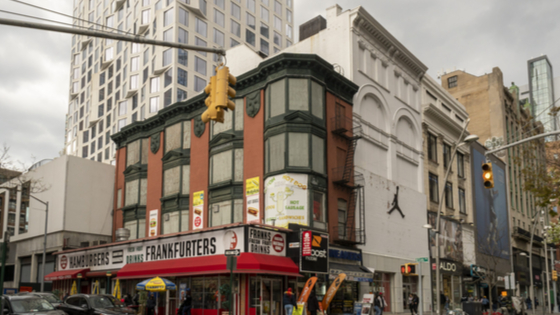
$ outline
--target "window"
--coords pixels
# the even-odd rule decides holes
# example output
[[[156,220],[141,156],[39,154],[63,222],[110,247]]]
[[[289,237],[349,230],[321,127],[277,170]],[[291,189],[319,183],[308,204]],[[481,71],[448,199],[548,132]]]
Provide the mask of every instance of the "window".
[[[261,46],[260,50],[266,55],[269,55],[269,43],[263,39],[261,37],[260,42],[260,46]]]
[[[173,57],[173,49],[168,49],[163,52],[163,67],[167,66],[167,65],[171,64]]]
[[[210,185],[228,181],[233,179],[233,149],[210,156],[210,168],[211,166],[210,175]]]
[[[313,201],[313,226],[317,228],[325,230],[327,228],[326,223],[326,209],[325,194],[317,191],[312,191]]]
[[[199,92],[203,90],[206,86],[207,85],[206,80],[203,79],[197,76],[194,76],[194,81],[195,88],[194,86],[195,92]]]
[[[447,208],[453,209],[453,193],[452,184],[449,182],[446,183],[445,192],[445,203]]]
[[[432,161],[437,163],[437,138],[436,136],[429,133],[428,134],[428,144],[427,142],[428,148],[428,159]]]
[[[203,59],[198,57],[199,56],[195,56],[195,71],[205,76],[206,76],[207,72],[207,64],[206,60]]]
[[[188,66],[188,52],[184,50],[179,49],[178,52],[178,63],[185,66]]]
[[[444,168],[448,168],[447,167],[449,164],[451,157],[451,146],[447,144],[444,143],[443,146],[443,158]]]
[[[139,69],[139,57],[135,57],[131,58],[131,71],[138,71]]]
[[[173,41],[173,28],[171,28],[163,32],[163,40],[166,41]]]
[[[253,29],[256,29],[256,25],[255,18],[254,16],[248,13],[246,15],[246,20],[247,26]]]
[[[209,224],[211,227],[216,226],[238,222],[243,222],[243,199],[237,199],[232,201],[233,200],[223,201],[218,203],[214,203],[210,205]]]
[[[290,10],[286,9],[286,15],[287,21],[288,23],[292,23],[292,12]]]
[[[172,73],[173,69],[171,68],[165,72],[164,75],[164,88],[168,86],[172,83],[173,78]]]
[[[171,105],[172,101],[172,89],[168,89],[170,90],[165,91],[164,96],[164,107]]]
[[[151,98],[150,99],[150,108],[149,106],[150,111],[148,112],[153,113],[154,113],[158,111],[159,109],[159,97],[153,97]]]
[[[237,19],[239,20],[241,19],[240,14],[241,10],[239,6],[233,3],[231,3],[231,15]]]
[[[240,43],[232,38],[230,38],[230,47],[234,47],[240,44]]]
[[[177,97],[176,101],[179,102],[187,99],[187,92],[178,88],[177,89]]]
[[[457,166],[458,176],[459,178],[463,178],[465,177],[464,170],[464,155],[460,153],[457,153]]]
[[[344,239],[346,238],[346,234],[347,210],[347,201],[342,199],[338,199],[338,234],[339,239]]]
[[[183,43],[187,44],[188,42],[188,32],[185,30],[181,28],[178,28],[178,41],[179,43]]]
[[[207,23],[198,18],[196,18],[196,20],[195,29],[197,33],[205,37],[207,37]]]
[[[195,45],[203,47],[207,47],[207,42],[197,37],[195,37]],[[200,54],[205,56],[207,55],[206,52],[197,52],[200,53]]]
[[[188,74],[187,71],[184,70],[180,68],[178,68],[177,71],[177,83],[182,85],[186,87],[187,85],[187,78]],[[179,97],[178,100],[179,102]]]
[[[165,27],[173,23],[174,14],[173,9],[170,9],[164,12],[164,24],[163,26]]]
[[[247,0],[247,7],[249,11],[254,12],[255,12],[255,0]]]
[[[155,77],[150,79],[150,93],[155,93],[159,92],[159,85],[160,79],[159,77]]]
[[[221,32],[216,29],[214,29],[214,43],[216,43],[218,45],[223,47],[224,45],[224,33]]]
[[[142,15],[141,22],[142,25],[145,25],[150,23],[150,11],[149,9],[147,10],[142,11]]]
[[[125,117],[124,119],[122,119],[118,120],[118,131],[120,132],[122,128],[126,126],[127,120]]]
[[[138,89],[138,83],[139,75],[132,75],[130,78],[130,90],[134,90]]]
[[[269,20],[269,12],[265,7],[261,6],[261,10],[260,15],[261,13],[261,19],[266,22],[270,21]]]
[[[281,32],[282,30],[282,21],[279,17],[275,16],[274,17],[274,28],[277,30]]]
[[[126,165],[127,167],[132,165],[139,164],[144,164],[144,165],[148,163],[148,153],[149,147],[148,143],[149,138],[143,138],[145,139],[140,139],[130,143],[127,145],[126,156],[127,161]]]
[[[240,24],[233,20],[231,20],[231,31],[235,36],[240,37],[240,31],[241,29]]]
[[[184,9],[179,7],[179,23],[188,27],[189,25],[188,23],[189,15],[188,11],[184,10]]]
[[[261,35],[267,38],[269,37],[269,27],[265,24],[261,23],[260,30]]]
[[[119,116],[126,115],[127,111],[127,101],[123,101],[119,103]]]
[[[251,45],[254,46],[255,46],[255,34],[250,31],[247,28],[246,30],[246,42]]]
[[[279,45],[277,46],[281,46],[281,35],[275,31],[274,32],[274,37],[273,35],[274,44]]]
[[[206,15],[207,11],[207,1],[205,0],[200,0],[199,5],[200,3],[200,9],[203,14]]]
[[[292,37],[292,26],[288,24],[286,24],[286,36],[291,39]]]
[[[285,168],[285,134],[278,134],[280,135],[273,136],[269,138],[265,141],[265,152],[269,155],[265,157],[265,170],[268,172],[272,172],[281,170]]]
[[[431,173],[429,173],[429,193],[430,201],[437,203],[439,202],[438,191],[438,176],[435,175]]]
[[[447,79],[448,83],[448,88],[452,88],[457,86],[457,82],[458,78],[457,76],[452,76]]]
[[[214,22],[220,26],[223,27],[225,27],[225,16],[223,13],[216,9],[214,9]]]
[[[458,189],[459,201],[459,207],[460,213],[466,214],[466,201],[465,190],[460,188]]]

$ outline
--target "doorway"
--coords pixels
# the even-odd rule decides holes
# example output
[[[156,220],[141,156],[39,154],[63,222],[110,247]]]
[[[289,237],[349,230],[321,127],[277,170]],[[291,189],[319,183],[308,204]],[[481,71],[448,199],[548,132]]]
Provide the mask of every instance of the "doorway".
[[[250,315],[283,315],[282,298],[283,294],[282,289],[282,281],[279,279],[272,279],[256,277],[252,277],[250,281],[250,304]]]

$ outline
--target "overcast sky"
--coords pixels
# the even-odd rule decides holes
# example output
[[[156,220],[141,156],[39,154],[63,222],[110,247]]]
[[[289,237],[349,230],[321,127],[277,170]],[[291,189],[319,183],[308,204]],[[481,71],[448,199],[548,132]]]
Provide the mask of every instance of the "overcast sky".
[[[447,1],[441,0],[293,0],[295,8],[295,30],[302,23],[318,15],[325,15],[326,8],[337,3],[345,10],[362,6],[429,68],[428,73],[435,78],[442,69],[463,69],[478,76],[490,72],[494,66],[499,66],[504,74],[504,84],[508,87],[513,80],[517,85],[527,84],[527,60],[542,54],[547,54],[553,66],[560,65],[560,45],[558,41],[560,34],[560,23],[557,23],[560,1],[494,0]],[[0,142],[10,146],[12,158],[30,164],[33,156],[37,161],[47,158],[57,157],[64,144],[65,115],[67,111],[71,35],[0,25],[0,114]],[[0,0],[0,10],[16,12],[70,23],[70,19],[36,9],[8,0]],[[72,0],[21,0],[68,14],[72,14]],[[0,12],[0,17],[14,19],[23,18]]]

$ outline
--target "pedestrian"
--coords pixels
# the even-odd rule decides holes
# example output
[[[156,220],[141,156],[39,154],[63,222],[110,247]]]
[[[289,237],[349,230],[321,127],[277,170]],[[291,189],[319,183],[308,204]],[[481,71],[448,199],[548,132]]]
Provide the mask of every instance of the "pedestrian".
[[[311,315],[317,315],[317,311],[319,310],[319,303],[316,295],[315,290],[312,290],[309,296],[307,303],[308,303],[307,307],[310,314]]]
[[[191,289],[189,288],[186,289],[186,294],[185,298],[182,303],[180,307],[180,315],[191,315],[192,306],[192,302]]]
[[[483,296],[482,301],[481,299],[483,312],[488,311],[489,307],[489,301],[486,296]]]
[[[283,298],[283,302],[286,313],[286,315],[292,315],[294,307],[295,308],[297,309],[297,304],[295,298],[295,296],[292,291],[292,288],[288,288],[286,292],[284,292]]]
[[[411,314],[411,315],[415,315],[414,308],[413,303],[414,305],[414,300],[413,295],[414,294],[410,293],[408,299],[408,304]]]
[[[374,302],[374,307],[375,315],[381,315],[382,312],[381,307],[382,303],[380,299],[379,300],[379,295],[378,293],[375,297]]]
[[[444,308],[447,312],[449,305],[447,300],[447,296],[441,290],[440,295],[440,306],[443,311]]]
[[[387,304],[382,292],[379,292],[377,298],[379,301],[379,307],[380,311],[379,315],[382,315],[383,313],[383,312],[387,306]]]
[[[132,299],[130,295],[130,294],[127,293],[124,298],[124,303],[127,307],[132,305]]]
[[[147,315],[154,315],[155,313],[156,302],[153,294],[154,293],[150,294],[149,299],[148,299],[146,307],[147,307]]]
[[[532,309],[532,302],[530,298],[531,297],[527,297],[526,301],[525,301],[527,305],[527,309],[530,310]]]
[[[69,294],[67,291],[63,298],[63,300],[62,298],[63,302],[67,299],[66,298],[70,297],[69,296]]]
[[[413,294],[413,301],[414,311],[414,315],[417,315],[418,313],[419,301],[419,297],[415,294]]]
[[[537,297],[535,297],[535,310],[537,310],[539,305],[539,301]]]

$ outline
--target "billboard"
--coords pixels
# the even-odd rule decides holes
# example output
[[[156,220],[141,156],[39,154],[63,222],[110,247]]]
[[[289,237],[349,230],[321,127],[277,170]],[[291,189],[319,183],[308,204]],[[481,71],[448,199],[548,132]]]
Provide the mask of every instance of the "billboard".
[[[476,228],[477,247],[479,252],[501,258],[505,259],[509,259],[510,253],[510,245],[508,215],[506,182],[505,171],[505,164],[494,156],[490,154],[488,162],[492,162],[492,166],[494,181],[494,187],[491,189],[486,189],[483,185],[482,170],[481,166],[486,160],[484,155],[485,149],[480,144],[476,143],[472,145],[472,170],[474,217]]]
[[[441,232],[439,235],[440,258],[447,259],[455,261],[463,261],[463,255],[462,228],[461,223],[442,217],[440,219],[441,229],[440,227]],[[435,241],[436,233],[432,228],[430,231],[430,249],[433,257],[435,255]],[[436,220],[437,216],[436,213],[430,212],[428,214],[428,221],[434,228],[436,225]]]
[[[265,197],[265,224],[274,225],[279,227],[288,228],[288,224],[292,223],[307,226],[309,225],[308,218],[308,192],[307,187],[308,177],[304,174],[281,174],[266,178],[264,191]]]

